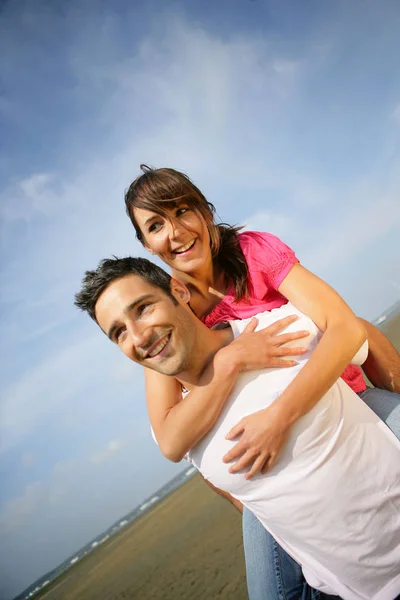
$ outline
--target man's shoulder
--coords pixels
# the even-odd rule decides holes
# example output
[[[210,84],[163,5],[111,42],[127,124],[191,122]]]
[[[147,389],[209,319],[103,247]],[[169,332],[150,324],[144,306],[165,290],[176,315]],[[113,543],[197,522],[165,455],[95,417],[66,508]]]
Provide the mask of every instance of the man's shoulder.
[[[260,330],[265,328],[277,321],[277,320],[282,319],[290,315],[294,315],[303,316],[303,314],[291,304],[286,304],[268,311],[264,311],[256,314],[251,317],[241,320],[233,320],[229,321],[229,325],[232,327],[235,337],[241,334],[253,317],[258,320],[258,324],[256,330]]]

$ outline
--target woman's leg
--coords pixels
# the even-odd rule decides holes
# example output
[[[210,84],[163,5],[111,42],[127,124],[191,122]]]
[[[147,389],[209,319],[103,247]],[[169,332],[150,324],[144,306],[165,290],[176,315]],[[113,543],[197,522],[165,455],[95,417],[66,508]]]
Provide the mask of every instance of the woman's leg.
[[[394,433],[399,440],[400,438],[400,395],[398,394],[377,388],[367,388],[365,391],[358,394],[362,399],[371,409],[374,413],[382,419]]]
[[[243,534],[248,592],[250,600],[319,600],[320,596],[318,592],[308,587],[305,583],[301,568],[279,545],[272,536],[262,525],[249,509],[243,508]]]

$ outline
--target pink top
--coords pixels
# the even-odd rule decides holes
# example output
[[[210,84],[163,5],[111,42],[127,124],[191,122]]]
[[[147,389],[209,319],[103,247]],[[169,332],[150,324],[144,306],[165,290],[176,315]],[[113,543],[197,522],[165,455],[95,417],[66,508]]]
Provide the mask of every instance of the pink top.
[[[232,319],[244,319],[252,316],[260,312],[268,311],[286,304],[288,300],[277,290],[294,264],[299,262],[293,251],[278,238],[270,233],[252,232],[247,231],[239,234],[240,245],[247,262],[249,273],[249,298],[235,302],[234,285],[230,289],[222,301],[207,315],[201,319],[209,328],[220,322]],[[366,386],[360,368],[349,364],[341,377],[357,393],[365,390]]]

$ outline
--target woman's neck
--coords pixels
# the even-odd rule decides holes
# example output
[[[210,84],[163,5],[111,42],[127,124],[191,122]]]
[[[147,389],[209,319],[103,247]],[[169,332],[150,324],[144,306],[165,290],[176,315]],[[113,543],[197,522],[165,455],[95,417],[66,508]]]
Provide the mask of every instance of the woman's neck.
[[[229,285],[224,274],[217,266],[211,262],[201,269],[188,273],[183,272],[172,269],[172,276],[181,281],[189,287],[196,289],[197,293],[206,296],[211,292],[221,297],[221,298],[225,296],[230,286]]]
[[[225,296],[230,286],[223,273],[213,267],[213,272],[205,271],[199,276],[192,273],[182,273],[178,271],[173,271],[172,275],[183,282],[189,289],[191,296],[190,306],[195,314],[200,318],[210,313],[213,309]]]

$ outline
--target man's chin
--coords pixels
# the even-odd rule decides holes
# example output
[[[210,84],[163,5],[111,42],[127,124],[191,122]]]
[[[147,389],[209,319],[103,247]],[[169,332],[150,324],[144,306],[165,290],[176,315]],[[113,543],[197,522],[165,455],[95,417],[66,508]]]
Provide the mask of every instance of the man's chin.
[[[164,375],[169,376],[177,376],[181,371],[180,365],[172,364],[167,361],[151,361],[151,360],[142,364],[144,366]]]

